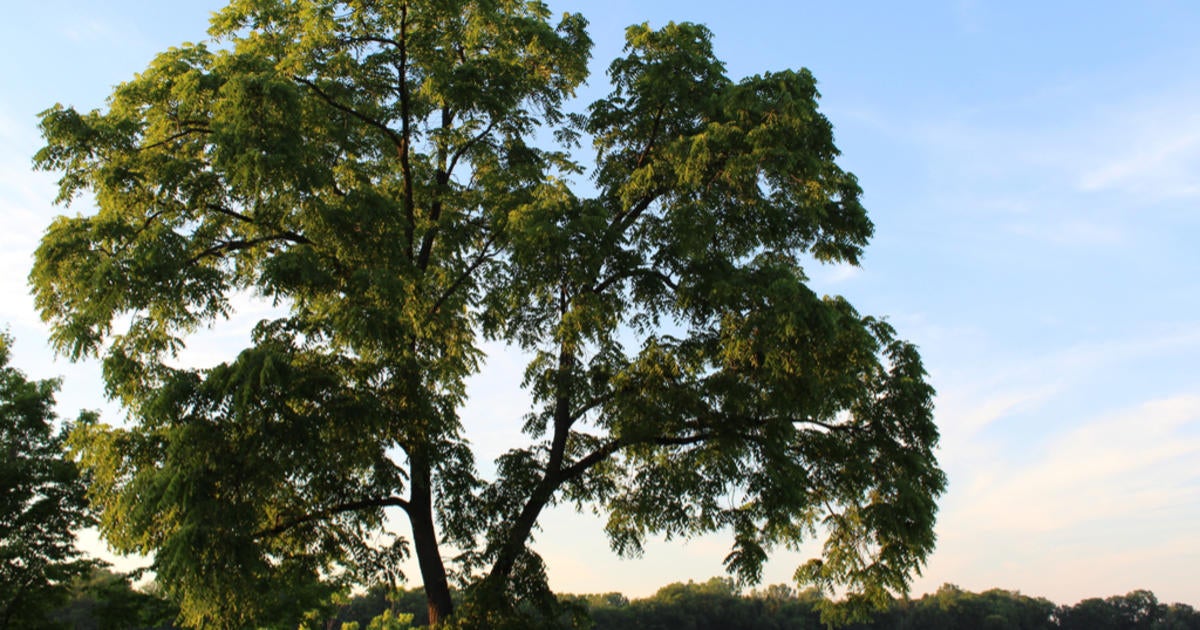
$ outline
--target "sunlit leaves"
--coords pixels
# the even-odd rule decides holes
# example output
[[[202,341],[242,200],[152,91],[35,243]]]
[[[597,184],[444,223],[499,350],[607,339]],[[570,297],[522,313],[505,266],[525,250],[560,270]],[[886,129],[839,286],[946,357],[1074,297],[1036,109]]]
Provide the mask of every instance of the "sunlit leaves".
[[[932,395],[917,353],[885,324],[808,287],[804,264],[857,263],[872,231],[855,177],[838,167],[831,123],[818,111],[815,81],[805,69],[732,79],[713,53],[709,29],[691,23],[630,27],[623,55],[609,66],[611,93],[575,115],[563,109],[585,75],[590,44],[581,15],[552,20],[545,4],[521,1],[234,0],[212,22],[212,42],[168,50],[114,93],[106,110],[84,113],[60,106],[45,111],[39,167],[60,173],[60,202],[90,194],[96,213],[56,219],[39,248],[31,282],[60,352],[103,357],[107,387],[131,411],[132,427],[80,426],[73,443],[93,476],[105,534],[118,548],[156,553],[156,569],[193,624],[244,623],[261,613],[252,595],[295,575],[387,575],[408,548],[403,538],[372,542],[390,507],[404,510],[435,614],[447,614],[451,605],[434,524],[459,553],[450,571],[472,588],[463,624],[506,624],[550,603],[543,564],[529,546],[541,510],[561,500],[608,514],[608,531],[618,552],[637,553],[646,537],[730,532],[734,544],[725,564],[743,581],[756,581],[771,550],[823,538],[826,553],[802,575],[869,600],[902,587],[932,549],[934,513],[944,482],[933,455]],[[530,355],[523,382],[535,405],[521,421],[530,440],[500,457],[493,480],[480,479],[458,415],[483,355],[480,336],[519,347]],[[219,323],[245,291],[274,299],[282,314],[259,324],[247,349],[214,365],[180,367],[174,357],[195,330]],[[569,152],[590,141],[595,152],[594,196],[580,194],[581,159]]]

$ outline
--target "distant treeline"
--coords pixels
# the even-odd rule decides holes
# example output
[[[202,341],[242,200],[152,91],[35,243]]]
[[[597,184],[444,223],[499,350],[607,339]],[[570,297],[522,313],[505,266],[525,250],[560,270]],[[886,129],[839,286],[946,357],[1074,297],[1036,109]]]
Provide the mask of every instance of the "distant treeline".
[[[934,593],[915,599],[895,599],[868,622],[844,626],[852,630],[1033,630],[1050,629],[1091,630],[1200,630],[1200,613],[1187,604],[1162,604],[1151,591],[1140,590],[1124,595],[1086,599],[1074,605],[1058,605],[1046,599],[998,589],[975,593],[947,584]],[[561,596],[565,610],[577,613],[569,616],[596,630],[816,630],[825,628],[817,608],[824,599],[814,591],[799,591],[781,584],[742,593],[729,578],[714,578],[702,583],[675,583],[664,587],[651,597],[632,600],[619,593]],[[153,588],[136,590],[127,576],[101,570],[72,586],[71,597],[50,619],[59,627],[79,630],[170,629],[177,610]],[[394,620],[411,618],[412,627],[426,625],[426,602],[423,590],[379,587],[351,597],[334,597],[317,610],[283,612],[278,623],[266,627],[290,630],[298,627],[330,630],[408,627]],[[386,611],[390,623],[379,623]]]

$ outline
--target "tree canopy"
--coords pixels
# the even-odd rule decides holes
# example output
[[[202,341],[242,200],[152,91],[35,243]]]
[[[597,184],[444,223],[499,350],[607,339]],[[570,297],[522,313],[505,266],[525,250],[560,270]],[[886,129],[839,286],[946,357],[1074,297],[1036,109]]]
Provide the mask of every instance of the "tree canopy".
[[[75,530],[91,523],[84,495],[84,485],[76,465],[68,459],[63,449],[63,435],[55,425],[54,395],[59,383],[54,380],[29,381],[23,373],[9,365],[12,338],[6,333],[0,333],[0,627],[41,627],[45,612],[67,595],[67,583],[74,577],[91,571],[94,562],[83,559],[75,546]]]
[[[770,550],[823,539],[822,556],[799,568],[796,578],[825,587],[847,587],[852,602],[883,602],[889,590],[902,590],[933,548],[936,501],[946,482],[936,463],[932,395],[918,352],[881,319],[860,314],[843,298],[818,295],[808,287],[804,264],[857,263],[872,232],[856,177],[838,167],[831,123],[818,111],[815,80],[806,69],[731,79],[713,54],[709,30],[691,23],[629,27],[624,55],[609,65],[610,94],[575,112],[571,98],[586,76],[591,44],[582,15],[552,17],[544,3],[513,0],[235,0],[212,18],[211,41],[167,50],[113,93],[105,109],[83,113],[60,105],[44,112],[38,167],[60,173],[60,203],[90,195],[98,211],[54,220],[37,251],[31,283],[58,350],[73,358],[99,356],[108,390],[130,413],[129,427],[88,424],[74,434],[107,540],[119,550],[154,554],[154,569],[191,624],[238,626],[254,618],[272,581],[338,573],[363,582],[397,577],[397,559],[415,553],[434,625],[452,617],[451,578],[470,592],[454,623],[491,625],[555,605],[530,536],[543,509],[562,500],[607,515],[606,530],[617,553],[638,554],[645,536],[729,532],[734,540],[725,565],[741,580],[754,583]],[[535,403],[521,422],[530,442],[499,457],[493,479],[479,474],[459,414],[487,339],[513,345],[530,357],[524,384]],[[219,365],[186,368],[173,359],[195,330],[220,323],[245,292],[272,298],[286,313],[258,323],[248,347]],[[389,512],[407,518],[407,533],[386,532]]]

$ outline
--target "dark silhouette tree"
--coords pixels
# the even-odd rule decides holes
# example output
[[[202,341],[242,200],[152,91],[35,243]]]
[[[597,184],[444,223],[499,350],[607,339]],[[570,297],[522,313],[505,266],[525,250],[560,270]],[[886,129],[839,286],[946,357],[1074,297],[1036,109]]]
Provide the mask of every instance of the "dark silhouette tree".
[[[54,394],[60,384],[55,380],[29,381],[23,373],[9,365],[12,337],[0,331],[0,628],[41,627],[47,624],[46,613],[67,596],[67,584],[74,577],[88,573],[95,563],[82,558],[75,546],[75,531],[93,522],[87,510],[83,483],[76,465],[65,455],[63,433],[55,425]]]

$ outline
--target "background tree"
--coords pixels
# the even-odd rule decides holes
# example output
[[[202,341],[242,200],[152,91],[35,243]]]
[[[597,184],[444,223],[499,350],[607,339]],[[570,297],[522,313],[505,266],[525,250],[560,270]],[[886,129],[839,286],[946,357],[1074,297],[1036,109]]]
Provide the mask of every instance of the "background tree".
[[[212,21],[219,46],[189,45],[159,55],[146,71],[116,89],[106,110],[83,113],[59,106],[45,112],[39,166],[62,173],[60,202],[90,192],[100,207],[96,215],[57,219],[41,242],[31,280],[60,352],[102,356],[107,386],[137,422],[126,430],[89,424],[76,434],[107,540],[121,550],[155,554],[155,570],[193,624],[243,625],[261,613],[263,585],[279,573],[349,571],[360,580],[395,574],[395,560],[415,552],[435,626],[453,612],[443,544],[462,552],[450,568],[468,588],[462,623],[531,625],[535,610],[562,619],[530,539],[540,513],[558,500],[604,510],[615,550],[636,555],[646,535],[686,536],[728,530],[735,540],[725,564],[742,581],[755,582],[770,549],[821,536],[826,550],[797,575],[822,587],[847,586],[851,603],[884,603],[889,590],[903,589],[934,545],[935,501],[945,482],[933,456],[932,394],[917,352],[885,323],[807,288],[804,263],[856,263],[872,231],[855,178],[838,167],[830,123],[817,111],[815,81],[806,70],[731,80],[713,54],[707,28],[686,24],[630,28],[625,55],[609,67],[613,91],[581,113],[565,114],[562,104],[585,77],[590,44],[579,14],[551,23],[544,4],[524,1],[426,1],[236,0]],[[523,420],[531,442],[500,457],[495,480],[480,479],[458,416],[484,337],[508,342],[531,355],[525,383],[536,405]],[[181,369],[171,358],[196,328],[218,321],[245,290],[270,297],[288,312],[256,326],[250,346],[230,362],[202,369]],[[595,146],[594,197],[580,197],[568,184],[584,170],[567,154],[586,136]],[[411,534],[382,549],[366,544],[382,530],[389,508],[405,514]]]
[[[178,607],[154,593],[134,588],[131,575],[116,573],[101,567],[95,567],[89,574],[77,577],[69,583],[69,599],[60,607],[50,614],[50,618],[74,630],[115,630],[173,628],[173,622],[178,615]]]
[[[976,594],[948,584],[917,600],[897,599],[858,622],[845,626],[849,630],[971,630],[983,628],[1004,628],[1026,630],[1052,630],[1056,628],[1189,629],[1200,628],[1200,614],[1186,604],[1161,605],[1149,591],[1135,591],[1127,595],[1084,600],[1073,606],[1057,606],[1045,599],[996,588]],[[671,584],[649,598],[630,601],[617,594],[574,596],[586,606],[597,630],[628,628],[664,629],[705,628],[771,630],[812,629],[828,627],[819,620],[822,596],[811,591],[799,594],[780,584],[742,597],[716,579],[705,583]]]
[[[1112,596],[1104,599],[1096,598],[1085,599],[1073,606],[1061,607],[1057,615],[1060,627],[1069,630],[1081,628],[1145,629],[1167,627],[1174,623],[1185,623],[1200,624],[1200,617],[1193,616],[1190,620],[1183,621],[1186,615],[1177,615],[1183,609],[1176,609],[1177,616],[1168,623],[1168,607],[1159,603],[1156,596],[1152,592],[1144,590],[1135,590],[1123,596]]]
[[[48,624],[45,614],[66,597],[68,583],[73,577],[86,574],[95,563],[82,558],[75,546],[74,531],[93,523],[86,507],[83,482],[76,466],[63,452],[63,435],[55,425],[54,395],[59,383],[54,380],[30,381],[18,370],[9,366],[11,337],[0,331],[0,628],[19,627],[42,627]]]

